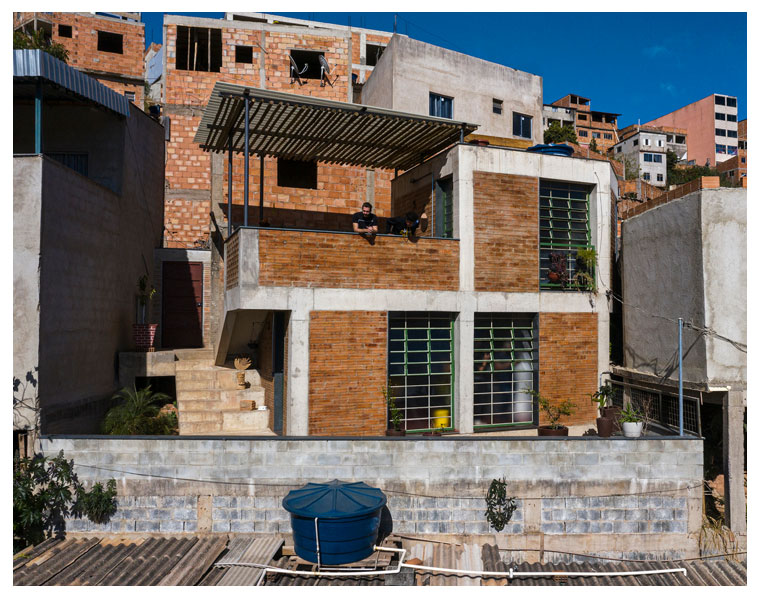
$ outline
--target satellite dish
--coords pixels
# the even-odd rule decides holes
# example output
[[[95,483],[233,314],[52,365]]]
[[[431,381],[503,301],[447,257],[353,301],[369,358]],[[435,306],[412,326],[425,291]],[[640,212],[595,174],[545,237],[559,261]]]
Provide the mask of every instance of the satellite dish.
[[[331,71],[330,65],[322,53],[318,58],[320,66],[320,86],[323,87],[325,86],[325,79],[329,85],[333,88],[333,82],[337,80],[337,76],[331,83],[329,79],[329,75]],[[324,77],[327,73],[328,77]]]
[[[304,82],[301,81],[300,76],[306,71],[308,67],[308,63],[305,64],[303,68],[299,72],[298,66],[292,56],[289,56],[291,65],[290,69],[291,75],[291,84],[297,81],[299,85],[303,85]]]

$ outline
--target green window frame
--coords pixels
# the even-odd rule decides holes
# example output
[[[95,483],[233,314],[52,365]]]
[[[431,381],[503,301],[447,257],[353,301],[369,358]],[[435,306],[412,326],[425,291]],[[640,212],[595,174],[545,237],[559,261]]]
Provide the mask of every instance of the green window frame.
[[[441,238],[453,238],[453,178],[449,176],[435,181],[435,203],[434,212],[435,222],[434,226],[435,236]]]
[[[594,289],[595,275],[595,264],[586,265],[583,260],[578,261],[578,250],[594,250],[591,241],[590,214],[590,194],[593,186],[565,182],[541,180],[539,187],[539,249],[540,253],[539,274],[541,289]],[[563,279],[556,281],[550,280],[550,271],[555,270],[553,265],[563,261],[567,272]]]
[[[397,408],[401,411],[403,428],[410,431],[453,430],[454,400],[454,346],[453,331],[454,315],[450,313],[404,312],[391,312],[388,318],[388,384]]]
[[[524,313],[475,313],[473,358],[474,362],[474,388],[473,392],[474,426],[476,430],[497,427],[533,426],[537,424],[537,405],[529,390],[538,389],[538,328],[536,315]]]

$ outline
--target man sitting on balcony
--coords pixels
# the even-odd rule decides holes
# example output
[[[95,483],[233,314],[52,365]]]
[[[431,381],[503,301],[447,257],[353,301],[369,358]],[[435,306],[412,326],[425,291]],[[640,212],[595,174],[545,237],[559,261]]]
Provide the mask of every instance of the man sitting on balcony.
[[[374,239],[374,237],[378,232],[378,221],[376,216],[372,212],[372,204],[366,201],[362,206],[362,210],[353,214],[352,220],[353,224],[353,231],[362,235],[370,239]]]

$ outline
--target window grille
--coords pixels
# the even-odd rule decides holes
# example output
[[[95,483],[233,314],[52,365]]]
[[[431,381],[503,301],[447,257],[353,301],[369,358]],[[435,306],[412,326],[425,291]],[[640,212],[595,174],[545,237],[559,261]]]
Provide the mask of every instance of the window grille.
[[[540,289],[554,289],[567,287],[575,282],[577,288],[586,289],[593,288],[593,284],[589,285],[587,278],[579,277],[579,272],[587,272],[592,282],[596,279],[594,265],[580,265],[577,256],[578,250],[592,249],[589,214],[589,204],[590,186],[560,182],[552,182],[541,180],[539,194],[540,208]],[[566,261],[567,281],[553,282],[548,278],[553,256],[563,255]]]
[[[497,426],[533,425],[537,423],[537,408],[529,390],[537,389],[538,365],[537,337],[534,316],[526,314],[496,313],[482,313],[475,316],[474,350],[474,424],[476,429]]]
[[[649,421],[678,434],[679,426],[678,395],[642,386],[630,385],[631,401],[634,408],[643,414],[647,412]],[[701,436],[700,399],[698,395],[691,395],[684,391],[683,400],[683,411],[684,417],[683,428],[685,433]],[[624,407],[624,384],[611,381],[614,393],[613,406]]]
[[[454,372],[453,347],[453,315],[449,313],[406,312],[389,314],[389,337],[388,360],[389,387],[394,396],[397,408],[401,411],[404,428],[408,431],[421,431],[453,427],[453,394]]]

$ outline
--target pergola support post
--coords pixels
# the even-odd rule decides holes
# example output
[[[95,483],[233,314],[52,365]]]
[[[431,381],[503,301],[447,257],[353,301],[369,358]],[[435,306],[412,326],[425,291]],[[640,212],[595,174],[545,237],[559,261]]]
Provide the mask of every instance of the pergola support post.
[[[250,151],[249,127],[250,99],[246,91],[244,95],[244,138],[245,136],[244,145],[244,226],[248,227],[249,186],[249,165]]]
[[[232,151],[233,147],[232,134],[230,134],[228,144],[228,197],[227,208],[228,230],[228,239],[232,233],[232,192],[233,170],[233,155]]]
[[[260,226],[264,219],[264,161],[265,155],[262,153],[259,154],[260,166],[259,189],[259,224]]]

